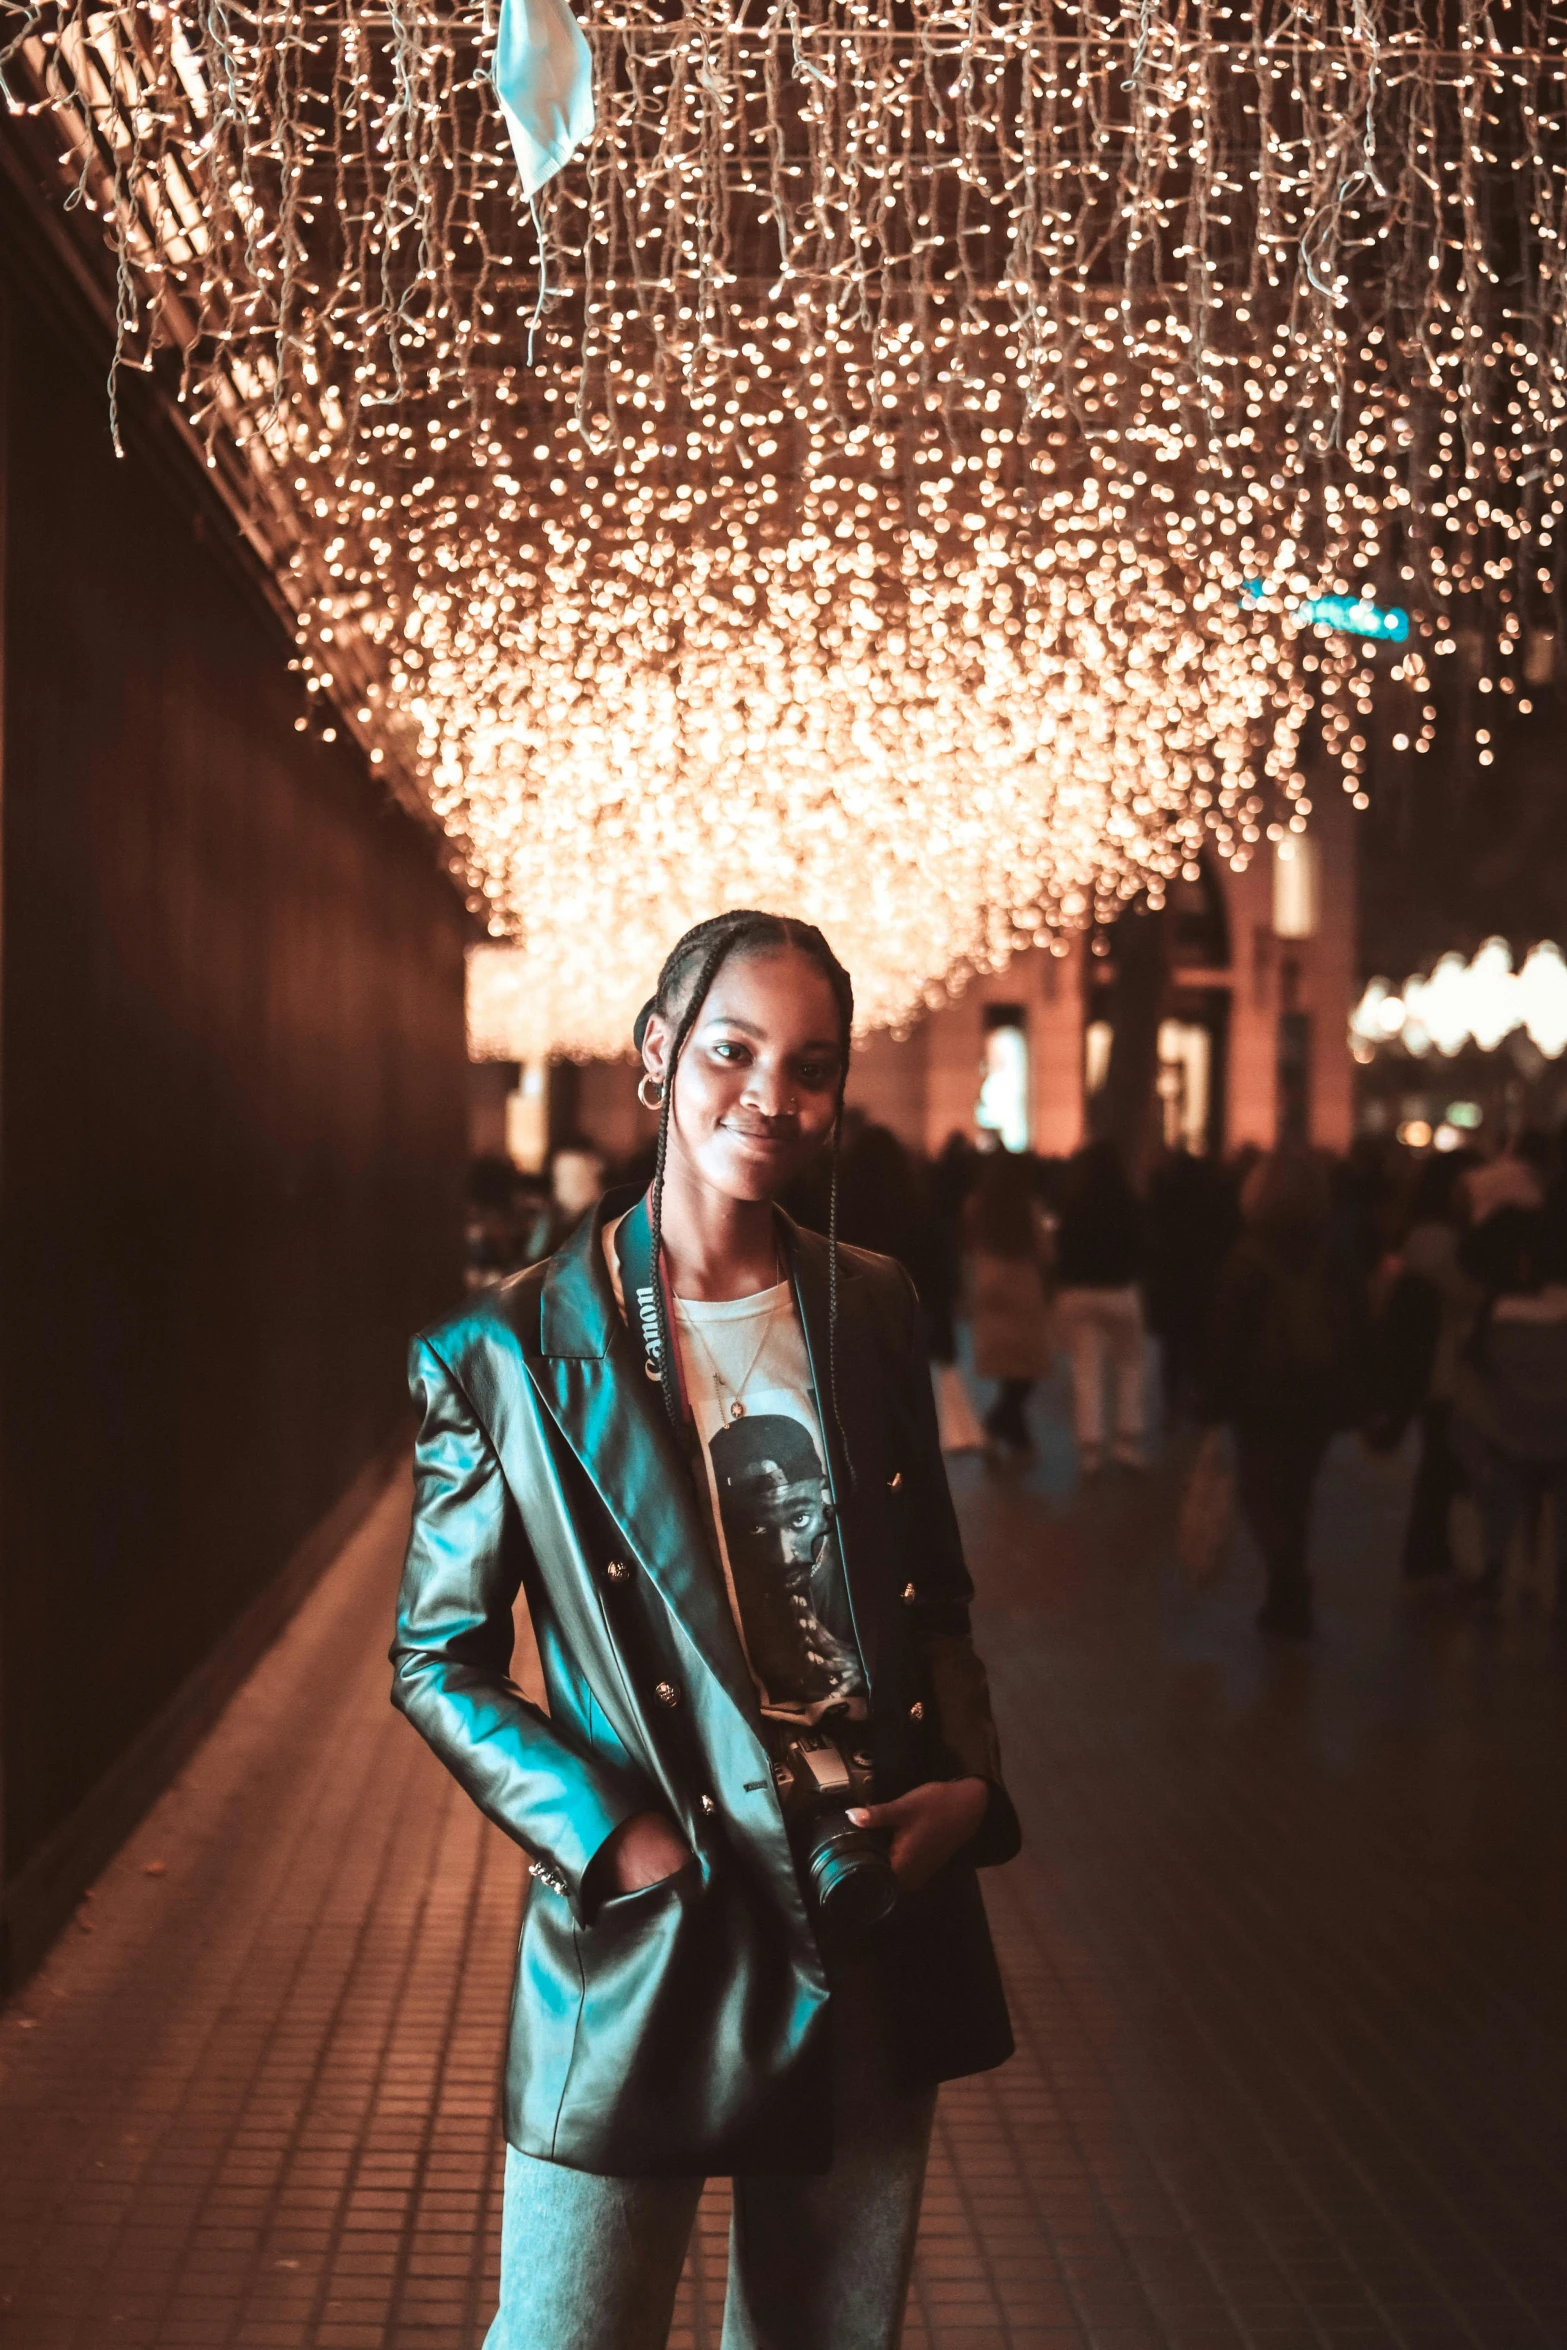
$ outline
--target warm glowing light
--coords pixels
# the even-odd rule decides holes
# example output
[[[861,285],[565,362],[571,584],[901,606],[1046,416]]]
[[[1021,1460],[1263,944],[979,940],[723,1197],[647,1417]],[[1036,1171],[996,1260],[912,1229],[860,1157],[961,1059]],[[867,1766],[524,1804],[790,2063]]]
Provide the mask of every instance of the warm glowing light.
[[[951,982],[1224,857],[1236,866],[1306,826],[1300,751],[1309,724],[1362,808],[1374,663],[1391,656],[1415,752],[1434,739],[1429,663],[1476,639],[1495,685],[1545,682],[1564,485],[1567,165],[1563,0],[1516,12],[1469,0],[1452,49],[1417,0],[1327,0],[1312,10],[1013,0],[842,0],[668,13],[653,0],[596,0],[579,10],[595,63],[598,127],[582,158],[544,191],[536,238],[486,78],[494,13],[319,0],[187,11],[129,0],[40,0],[2,57],[15,103],[48,106],[120,262],[124,359],[183,366],[183,396],[300,618],[296,661],[315,725],[352,723],[390,771],[413,777],[453,841],[492,936],[517,945],[505,1016],[475,1016],[515,1056],[615,1048],[672,931],[727,900],[789,905],[824,922],[853,963],[867,1021],[903,1022]],[[1430,1047],[1453,1032],[1439,965],[1420,1012]]]
[[[1537,942],[1515,974],[1508,944],[1498,937],[1486,940],[1469,963],[1453,952],[1441,957],[1429,978],[1410,977],[1400,998],[1381,977],[1370,981],[1350,1018],[1349,1035],[1357,1059],[1370,1059],[1376,1048],[1394,1040],[1418,1058],[1433,1050],[1448,1058],[1470,1043],[1492,1052],[1515,1030],[1522,1029],[1542,1055],[1555,1060],[1567,1051],[1567,960],[1555,942]],[[1449,1104],[1446,1123],[1458,1130],[1479,1122],[1479,1111],[1472,1103]]]

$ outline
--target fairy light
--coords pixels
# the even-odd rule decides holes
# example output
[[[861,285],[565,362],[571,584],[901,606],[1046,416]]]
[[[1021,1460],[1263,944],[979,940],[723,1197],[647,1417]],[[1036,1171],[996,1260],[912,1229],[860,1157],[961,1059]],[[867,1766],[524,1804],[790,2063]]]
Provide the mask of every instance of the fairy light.
[[[1567,7],[1462,4],[1452,49],[1434,46],[1417,0],[1327,0],[1310,22],[1262,7],[953,5],[833,0],[808,24],[791,5],[665,17],[647,0],[603,0],[580,11],[595,57],[600,130],[528,222],[487,82],[484,24],[375,0],[268,0],[253,13],[47,0],[3,54],[14,102],[53,109],[85,201],[99,208],[120,266],[122,357],[179,352],[187,412],[215,450],[233,449],[299,619],[298,664],[312,702],[414,775],[454,842],[493,936],[521,943],[506,1032],[517,1051],[616,1045],[670,930],[728,900],[792,904],[848,940],[867,1021],[904,1021],[957,978],[1191,873],[1204,846],[1236,864],[1311,820],[1301,761],[1308,725],[1357,805],[1366,805],[1373,682],[1386,655],[1415,752],[1434,740],[1431,664],[1479,635],[1486,685],[1517,697],[1556,591],[1567,441]],[[1407,609],[1410,639],[1381,647],[1314,621]]]

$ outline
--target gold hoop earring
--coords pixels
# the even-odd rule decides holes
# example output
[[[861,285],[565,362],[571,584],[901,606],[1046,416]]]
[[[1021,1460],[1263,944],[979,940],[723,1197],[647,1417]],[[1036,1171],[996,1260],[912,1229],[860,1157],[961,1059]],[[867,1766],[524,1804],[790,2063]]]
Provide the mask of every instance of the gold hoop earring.
[[[661,1106],[664,1096],[664,1087],[662,1081],[652,1076],[651,1072],[644,1071],[636,1089],[639,1102],[647,1110],[656,1110]],[[654,1089],[653,1096],[650,1100],[645,1089],[651,1084]]]

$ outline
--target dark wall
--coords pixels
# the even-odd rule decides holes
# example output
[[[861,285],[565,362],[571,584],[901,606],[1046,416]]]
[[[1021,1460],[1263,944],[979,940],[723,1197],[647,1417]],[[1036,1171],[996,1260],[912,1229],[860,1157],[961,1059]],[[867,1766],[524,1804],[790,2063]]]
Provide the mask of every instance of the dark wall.
[[[130,456],[117,463],[109,441],[101,359],[13,276],[0,241],[5,516],[3,1018],[0,1036],[0,1715],[5,1883],[13,1889],[349,1491],[402,1426],[406,1336],[459,1291],[465,1108],[462,905],[427,832],[390,802],[355,748],[295,731],[305,700],[287,667],[290,643],[232,552],[233,527],[131,412]]]

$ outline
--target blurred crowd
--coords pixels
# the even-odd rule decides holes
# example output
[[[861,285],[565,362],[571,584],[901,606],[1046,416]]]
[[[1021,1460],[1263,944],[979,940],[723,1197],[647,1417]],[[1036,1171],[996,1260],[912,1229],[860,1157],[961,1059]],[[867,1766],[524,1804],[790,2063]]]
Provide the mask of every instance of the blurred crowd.
[[[1464,1150],[1424,1156],[1366,1137],[1340,1159],[1318,1151],[1243,1151],[1227,1162],[1169,1152],[1136,1184],[1111,1141],[1094,1141],[1066,1162],[978,1147],[959,1133],[927,1161],[887,1129],[849,1114],[839,1162],[839,1231],[844,1240],[898,1257],[913,1278],[926,1319],[945,1446],[982,1451],[1000,1469],[1030,1456],[1033,1391],[1066,1360],[1079,1476],[1141,1472],[1159,1439],[1191,1430],[1225,1475],[1267,1571],[1259,1625],[1281,1637],[1306,1637],[1314,1625],[1309,1553],[1313,1500],[1330,1442],[1349,1430],[1377,1454],[1411,1445],[1415,1466],[1400,1564],[1411,1583],[1451,1582],[1469,1605],[1496,1606],[1515,1558],[1537,1559],[1548,1540],[1558,1594],[1567,1547],[1567,1138],[1525,1131],[1495,1158]],[[547,1178],[520,1175],[504,1161],[477,1162],[470,1187],[469,1280],[480,1284],[552,1251],[608,1182],[644,1180],[652,1161],[610,1166],[585,1142],[556,1151]],[[823,1167],[786,1203],[801,1221],[825,1229],[829,1196]],[[1458,1558],[1454,1524],[1472,1529],[1474,1557]]]

